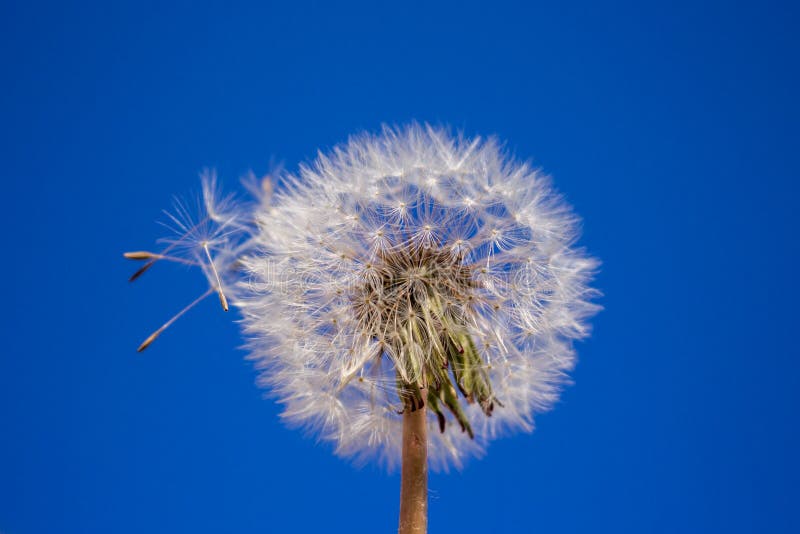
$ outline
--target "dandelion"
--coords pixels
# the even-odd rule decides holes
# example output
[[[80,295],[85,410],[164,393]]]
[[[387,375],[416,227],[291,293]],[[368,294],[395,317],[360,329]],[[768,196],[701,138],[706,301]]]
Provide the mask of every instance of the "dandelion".
[[[402,462],[400,533],[426,531],[427,468],[460,467],[468,456],[481,454],[490,440],[510,431],[532,431],[534,414],[552,406],[576,359],[571,341],[588,335],[587,318],[596,311],[588,284],[598,263],[575,245],[579,222],[542,173],[505,155],[495,140],[453,138],[444,130],[414,125],[355,137],[294,174],[284,174],[272,202],[264,200],[213,219],[216,239],[192,240],[193,261],[204,267],[212,292],[226,290],[242,313],[252,359],[262,371],[260,380],[285,406],[283,418],[333,444],[336,454],[361,460],[377,459],[390,467]],[[178,229],[193,235],[188,222]],[[209,243],[199,254],[198,244]]]

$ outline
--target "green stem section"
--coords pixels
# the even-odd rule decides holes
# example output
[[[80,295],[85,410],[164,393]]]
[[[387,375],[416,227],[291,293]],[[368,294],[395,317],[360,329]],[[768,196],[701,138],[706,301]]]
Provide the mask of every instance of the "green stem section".
[[[427,488],[427,430],[426,409],[422,407],[413,411],[405,410],[403,414],[402,460],[400,504],[399,534],[425,534],[427,530],[427,507],[428,503]]]

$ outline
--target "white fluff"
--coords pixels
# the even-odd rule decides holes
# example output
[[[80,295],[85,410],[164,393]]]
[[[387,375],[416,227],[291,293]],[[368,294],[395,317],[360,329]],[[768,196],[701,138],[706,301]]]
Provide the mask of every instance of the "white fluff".
[[[442,248],[459,255],[472,271],[476,289],[467,325],[499,403],[489,418],[475,402],[464,407],[476,436],[472,439],[450,420],[442,434],[433,413],[429,412],[430,459],[434,468],[459,467],[467,456],[480,454],[490,440],[512,430],[532,431],[534,414],[552,407],[576,360],[571,341],[589,333],[586,319],[598,309],[590,300],[596,293],[587,286],[598,263],[575,245],[579,220],[550,186],[550,180],[528,165],[509,159],[494,140],[453,138],[445,130],[413,125],[403,128],[384,128],[379,135],[362,134],[322,155],[296,175],[284,174],[272,199],[233,208],[229,201],[220,209],[209,199],[206,210],[237,235],[219,240],[213,256],[233,303],[241,309],[252,358],[262,372],[260,380],[285,406],[284,419],[333,444],[337,454],[362,460],[377,458],[390,467],[399,461],[403,405],[396,389],[397,360],[406,356],[380,348],[375,337],[366,334],[354,311],[354,298],[378,255],[408,246]],[[206,187],[206,199],[214,198],[213,187]]]

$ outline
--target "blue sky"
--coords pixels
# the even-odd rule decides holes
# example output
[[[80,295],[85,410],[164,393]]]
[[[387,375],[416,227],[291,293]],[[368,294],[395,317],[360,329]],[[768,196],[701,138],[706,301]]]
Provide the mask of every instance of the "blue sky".
[[[237,325],[209,298],[141,355],[134,352],[141,339],[205,286],[197,272],[159,266],[134,286],[127,283],[131,268],[121,251],[151,247],[172,196],[197,190],[200,170],[214,167],[230,189],[247,170],[265,173],[276,160],[291,170],[356,131],[415,120],[449,125],[468,134],[497,134],[515,154],[544,168],[584,219],[583,245],[604,262],[596,284],[604,293],[592,338],[579,344],[579,365],[555,410],[538,418],[536,433],[500,439],[462,471],[431,476],[431,532],[797,532],[800,528],[797,314],[798,12],[790,2],[550,3],[403,2],[390,4],[137,2],[71,3],[3,2],[0,6],[0,159],[2,163],[3,295],[0,365],[0,531],[4,534],[170,532],[391,532],[396,524],[399,478],[373,467],[355,468],[278,421],[279,408],[254,385],[255,372],[245,360]]]

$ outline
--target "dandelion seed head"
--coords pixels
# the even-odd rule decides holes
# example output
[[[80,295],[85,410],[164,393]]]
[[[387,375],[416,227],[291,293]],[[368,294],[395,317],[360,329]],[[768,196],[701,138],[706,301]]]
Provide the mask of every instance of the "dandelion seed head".
[[[243,182],[255,199],[251,203],[222,193],[212,172],[204,173],[202,193],[195,206],[177,201],[166,222],[172,234],[159,252],[135,251],[125,257],[146,262],[130,279],[135,279],[162,259],[201,267],[210,287],[141,343],[143,351],[173,322],[214,292],[225,311],[229,303],[241,309],[251,360],[260,372],[258,381],[284,405],[283,419],[332,444],[336,453],[362,461],[377,459],[392,468],[400,460],[402,413],[426,407],[429,427],[429,457],[433,468],[460,467],[467,457],[481,455],[489,441],[509,432],[533,430],[535,414],[551,408],[576,361],[572,342],[589,334],[588,318],[597,310],[589,283],[598,263],[577,246],[578,220],[541,172],[506,155],[495,139],[469,139],[427,126],[414,125],[356,136],[290,175],[279,169],[260,180],[251,174]]]
[[[465,139],[431,127],[414,125],[355,137],[291,175],[285,173],[270,202],[257,202],[248,218],[235,209],[229,220],[223,207],[213,207],[214,222],[251,233],[223,253],[242,262],[245,277],[232,290],[242,310],[252,358],[263,371],[261,381],[285,405],[284,418],[334,444],[336,453],[365,460],[376,458],[391,466],[399,460],[402,411],[429,408],[430,456],[433,467],[460,466],[467,457],[480,454],[489,441],[507,432],[533,429],[533,415],[551,407],[575,362],[572,340],[588,335],[587,318],[596,311],[589,283],[597,263],[576,246],[577,219],[541,173],[506,156],[494,139]],[[247,226],[242,220],[257,221],[257,227]]]

